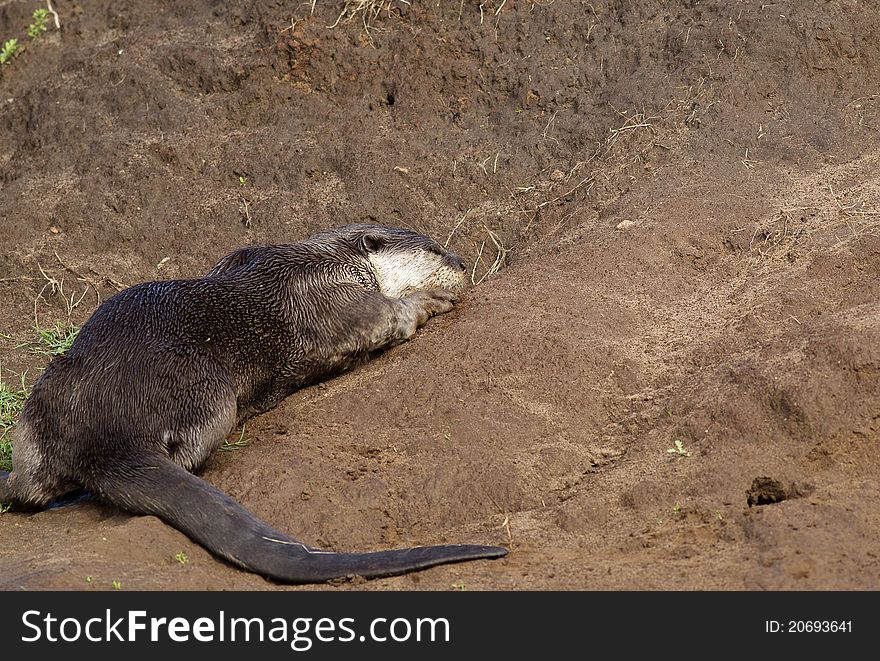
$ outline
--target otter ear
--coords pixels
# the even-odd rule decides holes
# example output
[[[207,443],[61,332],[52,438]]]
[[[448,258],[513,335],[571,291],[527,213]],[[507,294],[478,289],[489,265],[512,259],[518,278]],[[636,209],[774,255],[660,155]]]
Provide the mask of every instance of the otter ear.
[[[379,251],[384,245],[384,238],[376,234],[367,232],[360,237],[360,247],[367,253],[374,253]]]

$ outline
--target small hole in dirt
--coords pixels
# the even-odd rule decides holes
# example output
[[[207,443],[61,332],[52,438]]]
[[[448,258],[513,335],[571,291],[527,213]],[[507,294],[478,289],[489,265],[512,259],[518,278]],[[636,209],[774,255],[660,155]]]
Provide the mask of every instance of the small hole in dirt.
[[[764,505],[778,503],[785,500],[789,497],[788,490],[778,481],[769,477],[756,477],[747,493],[747,503],[749,507],[757,505]]]
[[[392,93],[388,93],[386,97],[386,101],[389,106],[394,105],[394,104],[396,100],[395,95]]]

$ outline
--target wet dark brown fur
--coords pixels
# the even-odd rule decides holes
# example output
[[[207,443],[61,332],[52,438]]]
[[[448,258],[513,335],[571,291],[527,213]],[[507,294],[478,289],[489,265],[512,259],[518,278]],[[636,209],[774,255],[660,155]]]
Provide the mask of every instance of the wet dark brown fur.
[[[103,303],[84,325],[67,355],[55,359],[35,383],[14,433],[13,473],[0,477],[0,501],[38,508],[72,491],[84,490],[133,513],[157,515],[223,559],[246,569],[283,582],[313,582],[355,574],[370,577],[393,575],[448,562],[503,556],[503,547],[451,545],[365,553],[334,553],[311,548],[269,527],[215,487],[193,475],[237,424],[272,407],[299,388],[344,371],[388,347],[408,339],[433,315],[449,311],[464,280],[464,262],[429,238],[409,231],[372,225],[356,225],[321,233],[297,244],[243,248],[225,257],[204,278],[146,283],[129,288]]]

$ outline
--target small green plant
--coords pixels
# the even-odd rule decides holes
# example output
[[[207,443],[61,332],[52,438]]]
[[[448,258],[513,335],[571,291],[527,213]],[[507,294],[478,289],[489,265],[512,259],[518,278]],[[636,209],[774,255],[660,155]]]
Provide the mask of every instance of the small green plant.
[[[48,10],[44,8],[34,10],[32,15],[33,21],[28,27],[27,32],[28,36],[32,39],[37,39],[41,34],[47,30],[49,18],[50,15]]]
[[[2,47],[0,47],[0,65],[9,63],[16,54],[20,48],[19,44],[17,39],[13,38],[3,42]]]
[[[233,439],[229,438],[225,439],[219,450],[224,451],[232,451],[241,449],[245,447],[249,444],[249,439],[245,439],[245,426],[243,425],[240,433],[237,439]]]
[[[451,585],[452,589],[458,591],[464,591],[467,589],[463,580],[459,580]]]
[[[113,580],[111,585],[114,590],[121,590],[122,586],[121,582],[117,580]]]
[[[681,512],[681,506],[679,503],[675,503],[672,509],[674,513],[678,514],[679,513]]]
[[[92,576],[87,576],[85,577],[85,581],[87,584],[91,584],[93,579],[92,580]]]
[[[184,552],[179,552],[174,556],[175,560],[181,564],[185,564],[188,562],[188,558]]]
[[[12,446],[11,431],[22,409],[29,390],[25,386],[25,372],[18,376],[20,380],[18,384],[12,385],[0,379],[0,470],[10,471],[12,467]]]
[[[686,450],[681,440],[674,440],[674,447],[667,449],[667,453],[676,455],[679,457],[690,457],[692,453]]]
[[[244,186],[247,184],[248,180],[246,176],[240,175],[238,179],[240,186]]]
[[[69,349],[79,332],[79,327],[69,324],[56,323],[53,327],[47,328],[36,328],[37,334],[37,344],[31,349],[33,353],[51,356],[57,356],[65,354]]]
[[[0,503],[0,514],[1,514],[5,513],[11,509],[11,504],[6,504]]]

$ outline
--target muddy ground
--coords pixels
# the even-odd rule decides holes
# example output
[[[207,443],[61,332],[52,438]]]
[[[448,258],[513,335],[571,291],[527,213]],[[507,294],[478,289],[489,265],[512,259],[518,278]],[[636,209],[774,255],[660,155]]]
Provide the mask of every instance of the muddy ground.
[[[83,323],[99,301],[137,281],[201,275],[221,256],[243,243],[295,241],[320,228],[364,220],[415,227],[446,241],[467,260],[474,286],[454,312],[432,321],[413,341],[338,379],[299,392],[246,427],[247,447],[215,455],[202,475],[277,527],[313,544],[340,550],[462,541],[509,545],[505,560],[459,564],[392,579],[338,583],[328,589],[880,589],[880,409],[880,235],[880,18],[867,4],[849,0],[748,1],[456,0],[396,2],[376,17],[342,15],[344,2],[219,1],[54,1],[61,22],[32,43],[23,34],[38,1],[0,1],[0,39],[19,34],[26,47],[0,71],[0,275],[2,379],[26,370],[29,383],[48,360],[28,349],[38,324]],[[222,563],[158,520],[84,504],[36,514],[0,514],[0,586],[10,589],[170,589],[276,589],[280,587]]]

